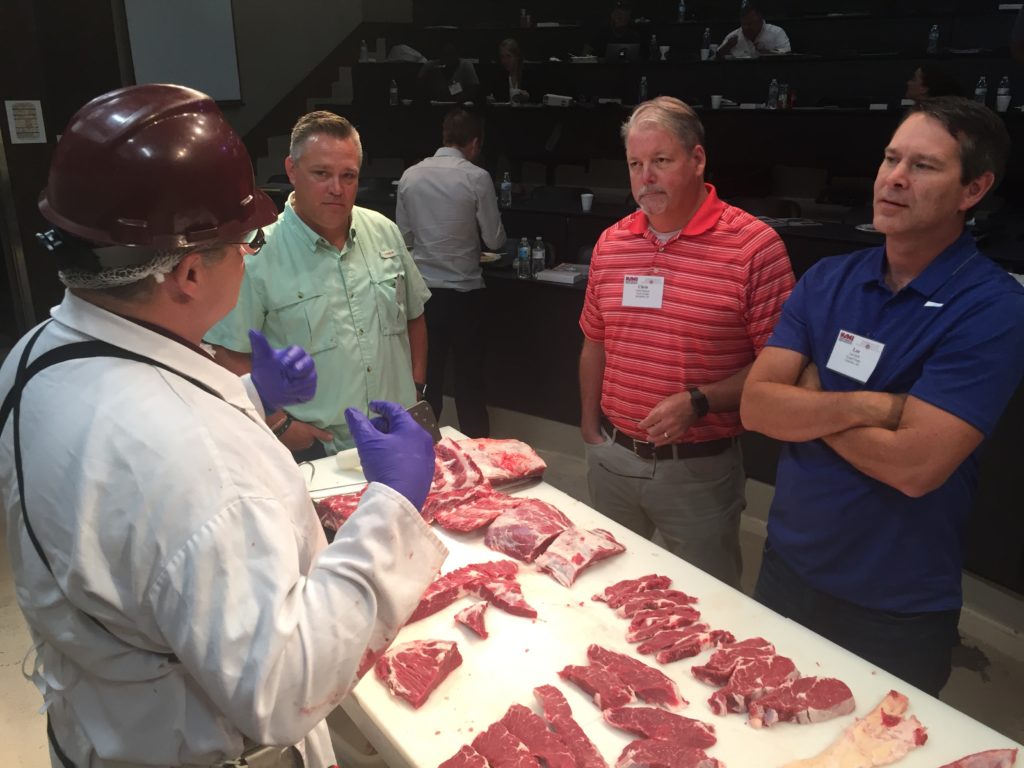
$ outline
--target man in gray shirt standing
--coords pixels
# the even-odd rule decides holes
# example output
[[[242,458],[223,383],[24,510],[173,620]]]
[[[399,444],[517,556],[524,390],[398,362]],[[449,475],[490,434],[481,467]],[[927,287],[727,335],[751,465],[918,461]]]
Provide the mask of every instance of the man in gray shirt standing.
[[[481,265],[481,240],[488,249],[497,250],[505,245],[506,236],[497,205],[493,182],[488,172],[473,163],[479,157],[484,137],[483,119],[478,115],[457,106],[445,116],[442,129],[443,146],[434,155],[407,169],[398,184],[396,221],[432,295],[424,310],[429,338],[425,397],[439,419],[442,405],[444,372],[449,352],[454,356],[456,407],[460,430],[471,438],[489,436],[489,421],[485,400],[483,319],[485,296]]]

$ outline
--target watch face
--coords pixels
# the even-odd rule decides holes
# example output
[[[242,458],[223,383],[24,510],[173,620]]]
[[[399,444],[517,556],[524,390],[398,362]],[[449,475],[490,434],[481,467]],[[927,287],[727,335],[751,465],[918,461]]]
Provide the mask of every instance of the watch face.
[[[707,415],[710,409],[708,400],[707,399],[703,392],[698,389],[692,389],[690,392],[691,399],[694,411],[698,418],[701,418]]]

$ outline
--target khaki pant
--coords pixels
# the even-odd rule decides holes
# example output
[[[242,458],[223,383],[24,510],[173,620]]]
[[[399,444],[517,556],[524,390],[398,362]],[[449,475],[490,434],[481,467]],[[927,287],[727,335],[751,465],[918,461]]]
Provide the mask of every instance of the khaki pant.
[[[607,438],[603,444],[586,445],[589,490],[594,509],[648,539],[659,530],[669,551],[733,587],[739,588],[742,565],[739,537],[740,516],[745,507],[745,475],[738,440],[720,454],[708,457],[666,460],[643,459]]]

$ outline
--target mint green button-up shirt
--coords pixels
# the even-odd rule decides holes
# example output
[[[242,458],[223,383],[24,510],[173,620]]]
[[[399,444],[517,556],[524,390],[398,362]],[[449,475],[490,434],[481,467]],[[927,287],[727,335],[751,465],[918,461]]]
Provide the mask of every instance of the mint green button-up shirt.
[[[407,323],[421,315],[429,293],[395,223],[377,212],[353,206],[349,238],[340,251],[306,225],[295,212],[290,199],[278,221],[265,229],[266,244],[258,254],[246,257],[246,270],[236,308],[204,336],[207,341],[238,352],[251,353],[247,330],[260,329],[275,348],[298,344],[314,357],[317,371],[317,393],[310,402],[286,407],[291,416],[332,432],[335,438],[325,446],[330,454],[354,445],[343,417],[347,406],[366,410],[370,400],[393,400],[408,407],[416,402]]]

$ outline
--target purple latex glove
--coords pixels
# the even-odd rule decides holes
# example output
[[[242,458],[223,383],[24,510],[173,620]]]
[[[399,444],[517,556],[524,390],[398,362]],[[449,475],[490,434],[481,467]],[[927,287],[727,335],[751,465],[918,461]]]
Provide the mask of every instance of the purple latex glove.
[[[303,348],[294,345],[281,349],[274,349],[259,331],[251,328],[249,335],[252,351],[252,381],[268,414],[286,405],[306,402],[315,395],[317,378],[314,360]]]
[[[371,401],[370,410],[382,415],[371,420],[355,408],[345,409],[345,415],[349,430],[355,441],[366,481],[383,483],[404,496],[420,511],[433,481],[435,463],[433,442],[429,433],[412,418],[400,404],[384,401]]]

